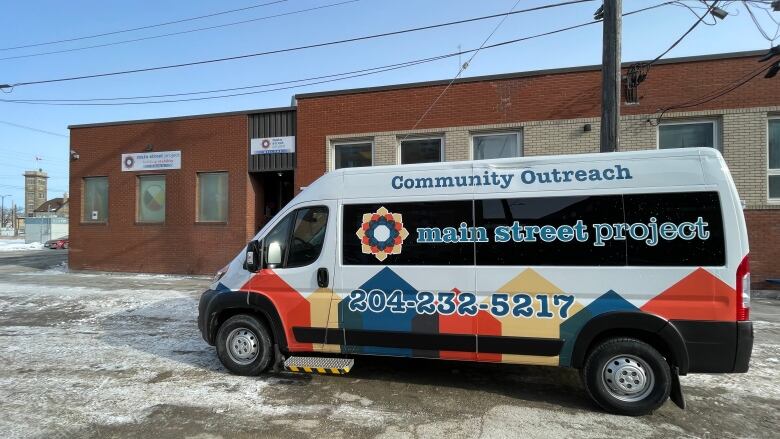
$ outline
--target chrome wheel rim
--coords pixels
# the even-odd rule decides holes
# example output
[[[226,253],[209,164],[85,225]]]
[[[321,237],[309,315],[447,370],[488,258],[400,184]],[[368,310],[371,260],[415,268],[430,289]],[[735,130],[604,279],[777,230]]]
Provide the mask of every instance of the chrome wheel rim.
[[[646,362],[640,358],[633,355],[617,355],[606,362],[601,374],[602,383],[604,387],[612,397],[625,402],[633,402],[640,401],[645,398],[652,392],[655,383],[653,371]]]
[[[231,331],[226,340],[228,354],[233,361],[241,365],[246,365],[252,363],[257,357],[259,353],[259,341],[257,335],[251,330],[247,328],[238,328]]]

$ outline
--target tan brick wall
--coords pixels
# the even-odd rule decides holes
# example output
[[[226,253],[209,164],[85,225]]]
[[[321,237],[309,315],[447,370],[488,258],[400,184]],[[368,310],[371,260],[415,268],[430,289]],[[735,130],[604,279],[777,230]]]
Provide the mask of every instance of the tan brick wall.
[[[470,156],[471,142],[469,130],[456,129],[445,132],[445,161],[455,161],[470,160]]]
[[[636,116],[624,117],[621,123],[619,135],[620,137],[620,149],[623,151],[632,151],[653,149],[657,148],[657,127],[648,122],[648,117],[644,116],[636,117]]]
[[[340,140],[363,139],[374,139],[374,165],[390,165],[398,163],[398,146],[401,139],[410,134],[420,134],[443,135],[445,144],[445,161],[471,160],[471,135],[478,132],[496,130],[522,130],[524,156],[588,153],[599,152],[600,118],[580,118],[567,120],[531,121],[520,123],[448,127],[411,131],[407,130],[384,132],[358,133],[327,137],[329,171],[333,168],[332,143]],[[757,108],[682,112],[665,114],[662,122],[693,120],[715,120],[718,124],[719,144],[723,145],[723,154],[731,171],[741,198],[746,201],[748,209],[780,209],[780,204],[768,204],[767,199],[767,140],[766,136],[768,116],[780,112],[780,106]],[[631,151],[653,149],[657,148],[658,129],[655,114],[624,116],[621,121],[620,132],[621,151]],[[591,124],[591,131],[584,131],[585,124]]]
[[[600,125],[597,119],[580,119],[557,121],[530,122],[524,126],[524,156],[589,153],[599,152],[599,133]],[[586,132],[584,128],[586,124],[591,124],[591,131]]]
[[[396,164],[396,153],[397,147],[395,135],[378,135],[374,137],[374,156],[373,160],[375,165],[391,165]]]

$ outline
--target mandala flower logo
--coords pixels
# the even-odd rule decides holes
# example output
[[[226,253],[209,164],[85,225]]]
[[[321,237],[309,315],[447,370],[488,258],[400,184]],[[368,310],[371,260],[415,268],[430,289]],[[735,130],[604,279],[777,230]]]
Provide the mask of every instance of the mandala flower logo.
[[[404,228],[402,214],[390,213],[385,207],[381,207],[374,213],[363,214],[361,227],[355,232],[357,236],[361,241],[361,250],[363,254],[372,254],[380,261],[384,261],[388,255],[400,254],[402,249],[403,242],[409,235],[408,231]]]

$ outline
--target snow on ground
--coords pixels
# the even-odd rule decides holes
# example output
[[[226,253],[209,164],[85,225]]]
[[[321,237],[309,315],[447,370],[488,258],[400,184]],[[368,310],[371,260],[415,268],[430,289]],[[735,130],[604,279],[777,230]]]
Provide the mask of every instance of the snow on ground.
[[[44,276],[48,277],[52,276],[65,275],[70,278],[102,278],[118,280],[136,280],[140,281],[153,280],[168,281],[172,282],[190,279],[211,279],[211,276],[201,275],[186,275],[164,274],[136,273],[103,272],[81,271],[71,272],[66,261],[60,263],[44,270],[30,271],[22,271],[11,274],[17,276]]]
[[[444,437],[448,439],[476,437],[771,437],[780,423],[780,390],[777,369],[780,352],[780,322],[777,304],[754,309],[769,317],[756,323],[757,341],[749,374],[693,375],[682,378],[689,407],[685,412],[668,403],[652,416],[631,418],[608,415],[592,406],[572,370],[538,367],[498,367],[448,362],[405,362],[401,360],[358,358],[354,370],[347,377],[274,374],[251,377],[232,376],[220,365],[213,348],[202,340],[196,325],[198,295],[210,281],[201,277],[92,273],[69,273],[61,260],[44,268],[4,265],[0,256],[0,436],[4,438],[41,437],[349,437]]]
[[[3,348],[0,358],[4,370],[0,374],[0,400],[4,401],[4,411],[25,417],[22,423],[16,416],[0,416],[0,429],[5,437],[22,437],[56,431],[68,431],[67,436],[92,424],[106,425],[139,422],[159,406],[181,406],[237,412],[252,416],[281,415],[303,410],[299,407],[269,405],[262,391],[270,383],[226,374],[222,370],[211,348],[200,338],[194,319],[197,303],[192,291],[139,289],[100,290],[90,287],[70,286],[43,290],[34,285],[0,282],[0,314],[13,317],[0,319],[0,344]]]
[[[157,275],[69,273],[63,263],[45,270],[13,272],[0,276],[0,412],[0,436],[4,438],[29,437],[51,437],[53,432],[66,436],[103,436],[97,430],[142,423],[164,411],[171,410],[175,419],[198,412],[239,420],[292,417],[328,418],[356,426],[380,425],[386,414],[359,403],[343,401],[333,405],[319,402],[298,404],[278,403],[270,394],[280,377],[246,378],[225,373],[212,348],[202,340],[196,322],[198,297],[208,283],[208,278]]]
[[[0,239],[0,252],[20,251],[29,250],[40,250],[44,248],[42,243],[36,242],[26,244],[24,239]]]

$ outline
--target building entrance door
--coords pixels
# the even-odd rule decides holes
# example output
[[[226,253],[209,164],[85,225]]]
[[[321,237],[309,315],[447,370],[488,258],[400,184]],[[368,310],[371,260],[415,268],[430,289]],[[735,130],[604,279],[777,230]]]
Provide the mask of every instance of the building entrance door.
[[[294,175],[293,171],[269,171],[255,174],[254,180],[256,197],[256,231],[260,229],[278,213],[285,205],[291,201],[294,196]]]

